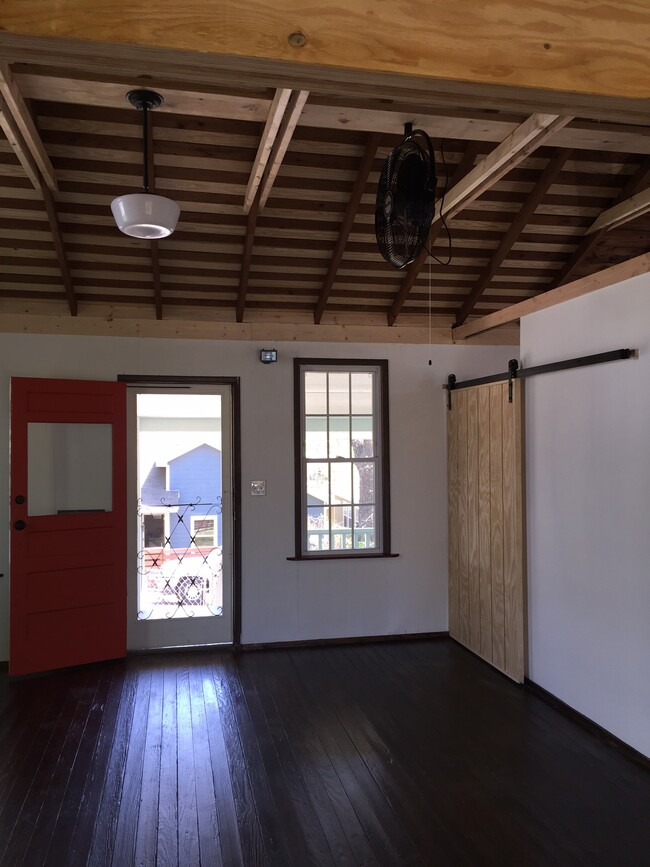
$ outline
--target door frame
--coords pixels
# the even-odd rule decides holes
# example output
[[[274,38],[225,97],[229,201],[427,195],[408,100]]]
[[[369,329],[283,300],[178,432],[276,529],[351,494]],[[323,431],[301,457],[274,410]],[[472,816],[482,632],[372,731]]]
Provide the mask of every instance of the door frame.
[[[241,549],[241,417],[240,378],[220,376],[192,376],[132,375],[122,374],[117,377],[118,382],[124,382],[127,386],[147,388],[151,387],[170,388],[197,385],[230,386],[232,403],[232,481],[233,485],[232,506],[232,520],[233,524],[232,539],[232,579],[233,585],[232,606],[232,621],[233,637],[232,646],[235,651],[241,650],[241,566],[242,562]]]

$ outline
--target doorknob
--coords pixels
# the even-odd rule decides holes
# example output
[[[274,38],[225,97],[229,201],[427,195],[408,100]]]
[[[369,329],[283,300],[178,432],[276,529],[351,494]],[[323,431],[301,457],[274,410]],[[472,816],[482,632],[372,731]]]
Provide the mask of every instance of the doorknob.
[[[24,530],[26,527],[26,522],[23,520],[17,520],[14,524],[14,528],[17,530]]]

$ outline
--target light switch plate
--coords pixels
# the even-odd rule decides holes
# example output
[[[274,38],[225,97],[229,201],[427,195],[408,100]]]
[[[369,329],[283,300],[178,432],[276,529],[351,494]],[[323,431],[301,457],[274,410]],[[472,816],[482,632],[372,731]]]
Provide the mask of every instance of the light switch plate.
[[[266,480],[257,480],[255,481],[251,481],[251,495],[256,496],[266,496]]]

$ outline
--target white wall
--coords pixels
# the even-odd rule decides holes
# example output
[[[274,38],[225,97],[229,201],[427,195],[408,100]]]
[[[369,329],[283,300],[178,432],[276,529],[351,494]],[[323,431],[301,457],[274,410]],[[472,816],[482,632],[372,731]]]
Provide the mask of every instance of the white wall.
[[[533,377],[526,382],[529,615],[529,678],[646,755],[650,755],[650,362],[650,276],[645,275],[524,318],[521,328],[522,362],[527,366],[620,348],[639,348],[639,359]]]
[[[515,347],[404,346],[289,343],[278,344],[280,362],[266,366],[259,363],[257,344],[233,341],[204,341],[26,335],[0,335],[0,455],[0,490],[8,491],[9,376],[114,379],[117,374],[221,375],[241,377],[242,399],[243,564],[242,642],[247,643],[447,630],[447,562],[445,404],[441,385],[451,371],[461,379],[501,370],[517,352]],[[393,550],[401,555],[397,558],[360,561],[289,562],[286,558],[294,554],[292,358],[299,357],[389,358],[389,367]],[[4,531],[0,551],[0,613],[0,659],[8,657],[8,531]],[[267,479],[267,497],[251,497],[248,485],[252,479]],[[0,527],[8,528],[8,496],[0,496]]]

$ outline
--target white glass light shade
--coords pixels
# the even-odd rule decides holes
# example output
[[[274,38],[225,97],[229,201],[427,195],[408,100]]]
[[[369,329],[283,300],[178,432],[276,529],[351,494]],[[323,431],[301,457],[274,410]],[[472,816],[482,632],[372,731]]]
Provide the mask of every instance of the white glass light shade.
[[[135,193],[121,196],[114,199],[110,205],[118,227],[123,233],[133,237],[150,240],[163,238],[171,234],[175,229],[180,213],[179,205],[171,199],[148,193]]]

